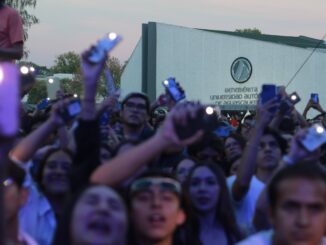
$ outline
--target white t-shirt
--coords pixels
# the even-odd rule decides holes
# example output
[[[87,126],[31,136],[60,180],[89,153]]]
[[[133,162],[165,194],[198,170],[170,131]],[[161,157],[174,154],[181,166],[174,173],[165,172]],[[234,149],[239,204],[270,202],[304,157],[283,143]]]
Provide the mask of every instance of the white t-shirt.
[[[265,184],[257,178],[254,175],[251,180],[249,189],[247,193],[241,201],[235,201],[232,196],[232,186],[237,176],[234,175],[227,178],[227,185],[229,190],[231,194],[231,198],[236,217],[237,222],[241,230],[245,232],[246,234],[250,234],[254,232],[254,228],[252,223],[254,216],[256,207],[256,203],[258,199],[260,194],[263,190],[265,188]]]
[[[253,235],[244,240],[237,243],[235,244],[238,245],[272,245],[272,242],[273,230],[269,230],[267,231],[263,231]],[[321,245],[326,245],[326,239],[325,236],[320,244]]]

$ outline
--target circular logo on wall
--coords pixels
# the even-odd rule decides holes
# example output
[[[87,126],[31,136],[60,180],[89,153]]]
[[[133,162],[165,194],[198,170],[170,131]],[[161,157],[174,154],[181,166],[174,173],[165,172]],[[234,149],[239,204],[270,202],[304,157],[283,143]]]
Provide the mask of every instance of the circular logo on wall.
[[[235,59],[231,66],[231,75],[234,81],[239,83],[243,83],[249,80],[251,76],[252,72],[252,66],[249,60],[248,59],[243,57],[238,57],[240,58]]]

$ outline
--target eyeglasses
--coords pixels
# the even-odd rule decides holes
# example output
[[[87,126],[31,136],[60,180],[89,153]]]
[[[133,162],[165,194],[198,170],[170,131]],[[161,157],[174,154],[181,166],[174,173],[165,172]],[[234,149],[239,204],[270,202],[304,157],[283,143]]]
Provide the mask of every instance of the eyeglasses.
[[[147,108],[145,104],[140,104],[132,102],[126,102],[125,105],[127,108],[132,108],[140,110],[146,110]]]
[[[170,178],[162,177],[156,178],[150,177],[148,178],[144,178],[137,180],[133,182],[130,189],[132,194],[139,192],[148,190],[153,186],[157,186],[163,191],[167,191],[172,192],[177,194],[181,194],[182,190],[181,186],[179,182]]]

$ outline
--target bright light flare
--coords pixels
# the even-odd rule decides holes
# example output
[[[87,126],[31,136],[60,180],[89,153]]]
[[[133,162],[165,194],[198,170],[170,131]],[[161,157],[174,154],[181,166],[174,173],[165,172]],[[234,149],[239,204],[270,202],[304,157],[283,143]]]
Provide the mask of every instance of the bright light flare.
[[[205,112],[209,115],[211,115],[215,112],[214,111],[213,107],[208,106],[205,111],[207,111]]]
[[[323,133],[325,129],[321,126],[317,126],[316,128],[316,132],[320,134],[322,134]]]
[[[298,98],[297,97],[296,95],[292,95],[291,98],[292,101],[294,101]]]
[[[117,34],[113,32],[112,32],[108,34],[109,39],[111,40],[115,40],[117,38]]]
[[[54,79],[51,78],[47,81],[51,84],[54,82]]]
[[[79,96],[76,94],[74,94],[73,97],[76,98]]]
[[[20,72],[25,75],[29,73],[29,71],[28,67],[24,66],[23,65],[20,69]]]
[[[169,81],[168,80],[164,80],[163,82],[165,86],[166,84],[166,87],[169,83]]]

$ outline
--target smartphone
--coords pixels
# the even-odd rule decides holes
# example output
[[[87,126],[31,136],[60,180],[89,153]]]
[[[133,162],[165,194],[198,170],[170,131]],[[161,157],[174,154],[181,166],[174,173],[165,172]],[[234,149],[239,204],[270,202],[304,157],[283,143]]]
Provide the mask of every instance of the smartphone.
[[[305,137],[300,141],[301,143],[307,150],[311,152],[315,150],[323,144],[326,143],[326,132],[324,127],[319,124],[315,124],[309,128],[307,133]]]
[[[318,93],[311,93],[311,100],[312,100],[314,104],[318,104],[319,102],[319,97]]]
[[[93,63],[97,63],[101,61],[105,55],[113,49],[122,39],[122,37],[113,32],[110,32],[97,42],[97,43],[94,49],[92,49],[91,53],[88,58],[89,61]]]
[[[293,92],[283,100],[281,102],[280,107],[280,111],[284,113],[288,112],[294,105],[301,101],[301,99],[297,93],[295,92]]]
[[[68,122],[75,118],[81,111],[81,105],[80,100],[72,100],[65,109],[61,115],[65,122]]]
[[[263,84],[262,86],[261,99],[263,104],[271,100],[277,96],[278,89],[277,89],[276,85],[270,84]]]
[[[43,99],[38,105],[37,103],[37,109],[39,110],[43,110],[47,108],[49,106],[50,102],[50,98],[45,98],[47,99]]]
[[[9,138],[14,136],[18,133],[19,127],[19,119],[20,97],[20,73],[18,67],[14,64],[5,62],[1,63],[0,61],[0,138]]]
[[[212,131],[217,128],[218,124],[218,115],[214,108],[210,106],[203,106],[197,113],[196,117],[194,118],[188,117],[188,119],[185,125],[174,124],[175,128],[175,129],[178,136],[180,140],[188,138],[195,134],[198,130],[202,129],[206,132]]]
[[[175,78],[170,77],[170,78],[167,79],[163,81],[163,86],[165,87],[169,94],[175,102],[178,102],[186,98],[185,93],[181,86],[176,83]]]

